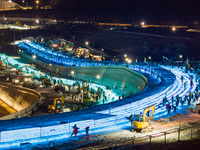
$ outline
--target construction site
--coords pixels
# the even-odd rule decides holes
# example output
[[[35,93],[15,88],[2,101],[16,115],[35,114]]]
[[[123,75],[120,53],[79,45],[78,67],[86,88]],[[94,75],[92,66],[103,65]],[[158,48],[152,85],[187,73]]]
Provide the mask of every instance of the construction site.
[[[200,71],[198,57],[192,54],[198,50],[198,34],[188,34],[187,26],[163,25],[149,25],[144,22],[137,25],[122,23],[95,23],[88,21],[65,21],[54,18],[41,18],[33,14],[25,18],[15,17],[9,17],[8,11],[0,20],[2,21],[1,29],[0,60],[0,149],[23,150],[29,149],[34,150],[41,149],[56,150],[77,149],[81,150],[98,149],[177,149],[197,149],[200,133],[200,101],[199,97]],[[15,2],[4,1],[6,8],[0,3],[0,10],[9,9],[21,9]],[[37,7],[30,8],[37,12],[39,1]],[[185,49],[189,50],[186,54],[182,54]],[[186,33],[188,37],[181,37]],[[189,47],[194,44],[194,49]]]
[[[199,104],[199,77],[198,72],[191,68],[188,59],[180,69],[180,64],[174,62],[163,56],[163,60],[162,64],[156,65],[147,61],[138,63],[136,62],[119,62],[107,60],[103,60],[101,55],[95,57],[90,50],[62,39],[48,39],[40,37],[29,37],[16,42],[17,56],[9,56],[5,54],[1,54],[0,68],[1,92],[1,137],[0,148],[3,149],[56,149],[125,149],[129,148],[140,149],[144,149],[162,147],[162,143],[169,148],[173,148],[172,143],[194,139],[198,140],[199,134],[199,122],[200,118],[199,113],[200,109]]]

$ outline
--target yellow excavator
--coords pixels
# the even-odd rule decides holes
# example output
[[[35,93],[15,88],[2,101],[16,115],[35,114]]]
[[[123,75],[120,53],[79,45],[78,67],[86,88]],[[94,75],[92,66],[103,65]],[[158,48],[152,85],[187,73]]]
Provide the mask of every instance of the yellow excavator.
[[[4,70],[5,68],[5,66],[3,64],[4,62],[5,61],[0,59],[0,70]]]
[[[45,77],[43,80],[43,84],[46,86],[51,86],[51,82],[50,82],[52,77],[47,78],[49,77]]]
[[[78,90],[78,92],[81,93],[82,91],[83,97],[83,102],[90,102],[91,100],[89,86],[87,81],[83,81],[85,82],[82,82],[82,86],[81,89],[79,85]]]
[[[18,70],[14,73],[17,75],[23,75],[23,72],[22,74],[23,67],[18,68],[20,69],[16,69]]]
[[[133,131],[142,132],[140,133],[150,132],[154,130],[152,129],[154,128],[150,127],[150,120],[154,119],[153,118],[153,114],[155,109],[155,104],[153,105],[148,107],[144,110],[143,114],[139,115],[134,115],[134,120],[132,122]],[[150,118],[149,115],[145,115],[148,113],[149,114],[150,112],[151,110],[151,114]]]
[[[41,35],[39,36],[35,39],[35,42],[42,43],[43,39],[43,37]]]
[[[37,86],[33,83],[33,79],[35,75],[40,75],[40,77],[43,75],[39,74],[33,74],[32,77],[28,77],[24,78],[24,81],[22,85],[23,87],[27,87],[33,89],[37,88]]]
[[[56,113],[63,112],[64,102],[64,95],[63,97],[55,98],[54,97],[54,101],[53,105],[48,105],[49,112],[52,113]]]

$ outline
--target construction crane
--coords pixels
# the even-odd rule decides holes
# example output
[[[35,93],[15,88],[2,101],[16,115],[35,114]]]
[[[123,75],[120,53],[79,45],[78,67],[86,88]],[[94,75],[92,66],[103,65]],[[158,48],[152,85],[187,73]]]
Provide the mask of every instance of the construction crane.
[[[146,108],[146,110],[145,108],[143,114],[138,115],[134,115],[134,120],[132,122],[133,131],[137,131],[142,133],[149,132],[153,131],[153,128],[150,127],[150,120],[154,119],[153,118],[153,114],[155,109],[155,104],[151,106]],[[148,113],[149,114],[150,112],[149,112],[151,110],[151,115],[150,117],[145,115]]]
[[[52,113],[56,113],[63,112],[64,102],[64,96],[58,98],[54,98],[54,101],[53,105],[48,105],[49,112]]]

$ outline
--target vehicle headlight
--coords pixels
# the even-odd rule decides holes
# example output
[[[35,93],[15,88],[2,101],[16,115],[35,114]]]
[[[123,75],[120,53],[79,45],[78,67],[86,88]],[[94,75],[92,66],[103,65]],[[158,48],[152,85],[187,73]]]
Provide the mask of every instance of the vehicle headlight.
[[[19,80],[17,79],[16,78],[15,83],[19,83]]]

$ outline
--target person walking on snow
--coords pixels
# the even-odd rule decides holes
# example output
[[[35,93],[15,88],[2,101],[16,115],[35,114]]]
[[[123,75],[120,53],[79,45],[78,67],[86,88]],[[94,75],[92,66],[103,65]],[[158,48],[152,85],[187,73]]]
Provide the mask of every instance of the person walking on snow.
[[[79,129],[76,125],[76,123],[73,127],[73,131],[70,137],[73,135],[75,135],[76,136],[78,132],[78,128]]]
[[[88,135],[89,132],[89,127],[88,125],[85,129],[87,137],[89,134]]]

